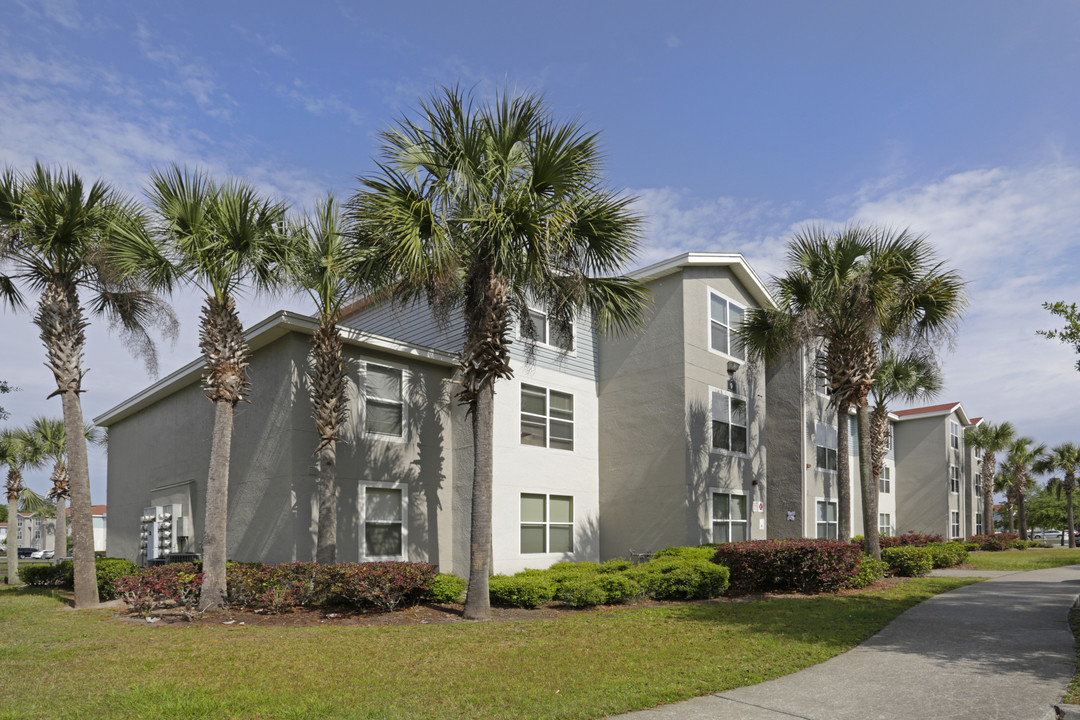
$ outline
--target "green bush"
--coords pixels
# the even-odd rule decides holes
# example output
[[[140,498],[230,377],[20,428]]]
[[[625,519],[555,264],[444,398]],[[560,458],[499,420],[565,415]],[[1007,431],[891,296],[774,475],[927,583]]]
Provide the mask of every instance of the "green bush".
[[[616,604],[630,602],[639,598],[644,594],[641,586],[636,581],[624,574],[609,573],[598,575],[594,580],[604,592],[606,596],[605,604]]]
[[[137,572],[139,566],[135,563],[123,558],[102,558],[96,560],[96,572],[99,598],[103,601],[119,598],[113,582],[120,578]],[[71,576],[69,581],[73,588],[73,572],[70,561],[64,561],[61,566],[67,566],[67,574]]]
[[[585,576],[565,582],[560,585],[555,595],[555,599],[577,608],[628,602],[641,596],[642,592],[641,586],[630,578],[621,574],[606,573]]]
[[[647,595],[655,599],[687,600],[709,598],[721,595],[727,590],[729,582],[729,572],[727,568],[706,560],[682,557],[660,557],[638,566],[628,573],[632,579],[638,582]]]
[[[881,579],[884,575],[887,569],[886,563],[871,556],[864,554],[861,558],[858,566],[856,575],[848,581],[848,587],[854,589],[858,589],[866,587]]]
[[[600,564],[599,568],[599,572],[604,574],[613,573],[622,573],[634,567],[634,563],[629,560],[621,558],[616,558]]]
[[[528,570],[516,574],[520,576],[533,575],[545,577],[556,586],[556,589],[564,583],[599,574],[600,568],[599,563],[591,562],[559,562],[544,570]]]
[[[430,585],[429,593],[432,600],[439,603],[458,603],[467,587],[467,581],[454,575],[440,573],[433,580]]]
[[[493,604],[513,607],[534,608],[551,600],[555,592],[555,586],[548,577],[539,573],[519,574],[515,576],[496,575],[489,578],[489,598]]]
[[[21,565],[18,569],[19,578],[26,586],[45,587],[64,587],[66,576],[64,570],[64,563],[58,566],[50,564]]]
[[[889,568],[896,571],[898,575],[906,577],[920,577],[929,574],[933,568],[933,557],[930,551],[924,547],[910,546],[900,546],[882,549],[882,559]]]
[[[966,551],[971,552],[980,551],[981,549],[979,542],[970,541],[970,540],[963,543],[963,546]]]
[[[965,562],[968,558],[968,552],[962,543],[955,541],[941,543],[930,543],[924,547],[931,553],[934,568],[947,568],[957,566]]]
[[[712,561],[716,553],[715,546],[698,546],[696,547],[671,547],[663,549],[654,553],[653,559],[669,557],[682,558],[694,558],[708,561]]]

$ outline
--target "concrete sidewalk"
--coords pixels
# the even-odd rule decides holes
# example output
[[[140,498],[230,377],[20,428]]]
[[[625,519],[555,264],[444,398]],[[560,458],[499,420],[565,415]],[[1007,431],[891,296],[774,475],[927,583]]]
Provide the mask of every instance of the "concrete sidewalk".
[[[811,668],[760,684],[657,708],[618,716],[627,720],[791,720],[868,720],[901,719],[1042,720],[1056,717],[1053,706],[1062,698],[1073,675],[1077,653],[1066,615],[1080,593],[1080,565],[1019,573],[966,573],[979,576],[993,575],[992,579],[931,598],[907,611],[870,639],[849,651]],[[941,574],[963,575],[961,570]]]

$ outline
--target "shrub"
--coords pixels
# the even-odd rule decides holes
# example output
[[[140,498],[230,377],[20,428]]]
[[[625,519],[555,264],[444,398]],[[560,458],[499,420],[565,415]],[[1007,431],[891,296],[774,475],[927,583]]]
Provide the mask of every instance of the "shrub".
[[[514,576],[496,575],[489,578],[489,599],[494,604],[513,607],[534,608],[549,601],[554,597],[555,586],[549,578],[539,573],[519,574]]]
[[[598,576],[588,576],[569,580],[561,584],[555,594],[555,599],[562,601],[568,606],[577,608],[590,607],[607,603],[607,594],[600,585],[598,581]]]
[[[434,602],[443,603],[458,603],[467,587],[467,581],[454,575],[439,573],[431,582],[429,588],[429,595]]]
[[[545,575],[557,588],[564,583],[599,574],[600,568],[599,563],[591,562],[559,562],[544,570],[528,570],[516,575]]]
[[[897,536],[884,536],[879,538],[879,543],[881,548],[907,546],[923,547],[931,543],[941,543],[945,541],[944,537],[939,534],[922,534],[910,532]]]
[[[437,574],[437,569],[432,564],[394,561],[338,565],[335,573],[334,594],[355,605],[370,605],[387,613],[401,605],[415,604],[429,592],[431,582]]]
[[[962,544],[965,550],[967,550],[969,553],[981,550],[979,543],[968,540]]]
[[[973,535],[968,538],[969,542],[978,543],[979,549],[985,551],[1002,551],[1009,548],[1010,544],[1019,539],[1019,535],[1012,533],[999,533],[995,534],[991,534]]]
[[[653,556],[653,559],[668,557],[683,558],[693,558],[711,561],[715,555],[716,547],[708,546],[700,546],[696,547],[669,547],[656,552]]]
[[[887,569],[886,563],[876,559],[869,555],[863,554],[859,562],[856,574],[847,582],[847,587],[854,589],[860,589],[871,585],[881,579],[884,575]]]
[[[99,597],[103,601],[119,598],[114,585],[117,579],[138,572],[138,565],[126,559],[120,558],[102,558],[96,560],[96,573]],[[68,566],[66,574],[70,574],[70,585],[74,586],[73,573],[69,561],[64,561],[61,566]]]
[[[882,549],[882,559],[891,570],[895,570],[898,575],[906,577],[919,577],[929,574],[933,567],[933,557],[930,550],[924,547],[910,546],[902,546]]]
[[[639,583],[644,592],[654,599],[687,600],[715,597],[723,594],[728,589],[730,573],[727,568],[706,560],[683,557],[660,557],[635,567],[629,574],[632,579]]]
[[[147,616],[151,615],[153,610],[175,605],[180,607],[186,616],[190,617],[195,614],[203,577],[202,572],[194,563],[180,563],[137,570],[132,574],[123,576],[114,581],[114,590],[134,611]]]
[[[931,553],[934,568],[947,568],[957,566],[965,562],[968,558],[968,553],[963,544],[955,541],[944,543],[930,543],[924,547]]]
[[[607,573],[596,576],[593,580],[604,592],[606,597],[603,604],[616,604],[630,602],[639,598],[644,594],[641,585],[633,579],[624,574]]]
[[[627,559],[620,558],[616,558],[600,564],[599,568],[599,572],[604,574],[617,573],[622,573],[634,567],[634,563]]]
[[[835,540],[805,539],[764,540],[729,543],[718,548],[714,561],[729,568],[731,573],[731,590],[733,594],[743,594],[769,592],[831,592],[844,588],[857,573],[861,552],[855,545]]]
[[[18,569],[18,576],[25,585],[39,587],[63,587],[65,581],[64,562],[59,565],[45,564],[21,565]]]

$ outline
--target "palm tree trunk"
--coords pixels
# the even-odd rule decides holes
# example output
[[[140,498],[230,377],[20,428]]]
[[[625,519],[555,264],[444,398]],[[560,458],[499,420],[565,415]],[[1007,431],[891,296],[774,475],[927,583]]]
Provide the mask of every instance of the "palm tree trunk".
[[[1015,514],[1012,499],[1010,498],[1006,504],[1008,519],[1008,532],[1012,535],[1015,531],[1015,521],[1014,523]]]
[[[6,543],[7,555],[7,586],[18,584],[18,543],[17,539],[18,525],[18,496],[8,496],[8,531]]]
[[[878,515],[878,495],[877,478],[874,474],[871,450],[871,436],[869,412],[866,402],[861,402],[856,408],[858,429],[859,451],[860,481],[862,497],[864,532],[864,552],[880,561],[881,550],[879,538]]]
[[[324,564],[333,564],[337,562],[337,502],[336,479],[336,442],[331,440],[322,447],[318,454],[319,491],[318,530],[317,539],[316,562]]]
[[[993,494],[995,463],[994,452],[984,451],[984,455],[982,472],[983,490],[983,532],[989,535],[994,535]]]
[[[465,619],[487,619],[490,613],[489,582],[492,528],[493,436],[494,377],[489,376],[480,380],[472,410],[472,421],[474,453],[471,524],[470,567],[469,581],[464,612]]]
[[[1075,481],[1071,473],[1066,473],[1066,484],[1065,488],[1067,503],[1067,521],[1068,525],[1067,530],[1069,537],[1069,548],[1076,548],[1076,542],[1074,534],[1075,528],[1075,524],[1073,500],[1073,493]]]
[[[224,609],[226,602],[226,537],[229,466],[233,425],[234,405],[225,399],[214,402],[215,414],[209,472],[207,485],[203,550],[203,581],[200,597],[200,609]]]
[[[849,542],[851,535],[851,486],[849,449],[850,439],[849,425],[850,421],[848,411],[850,407],[848,401],[842,401],[837,405],[838,422],[837,473],[838,539],[844,542]]]
[[[1020,539],[1025,541],[1028,539],[1027,534],[1026,509],[1025,506],[1025,493],[1021,491],[1017,491],[1017,509],[1019,529]]]
[[[62,558],[66,556],[67,544],[67,530],[66,503],[63,495],[58,495],[56,499],[56,518],[54,540],[54,564],[58,565],[62,562]],[[91,524],[92,522],[92,512],[91,514]]]
[[[66,436],[72,515],[74,583],[74,604],[76,608],[92,607],[99,603],[96,573],[93,533],[92,508],[85,433],[81,401],[77,391],[69,390],[61,393]]]

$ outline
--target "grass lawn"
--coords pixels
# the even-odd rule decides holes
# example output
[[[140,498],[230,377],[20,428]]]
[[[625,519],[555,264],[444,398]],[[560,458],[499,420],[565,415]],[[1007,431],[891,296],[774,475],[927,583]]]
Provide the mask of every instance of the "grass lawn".
[[[974,582],[964,578],[925,578],[858,595],[778,598],[749,602],[722,602],[602,612],[548,620],[352,628],[146,625],[118,621],[109,610],[74,612],[48,592],[0,590],[0,653],[7,682],[0,685],[0,718],[252,718],[282,720],[293,718],[595,718],[764,681],[823,661],[861,642],[909,607],[933,595]]]
[[[1080,548],[1075,549],[1041,549],[1011,550],[996,552],[983,551],[970,553],[966,564],[980,570],[1032,570],[1056,567],[1076,564],[1080,564]]]

